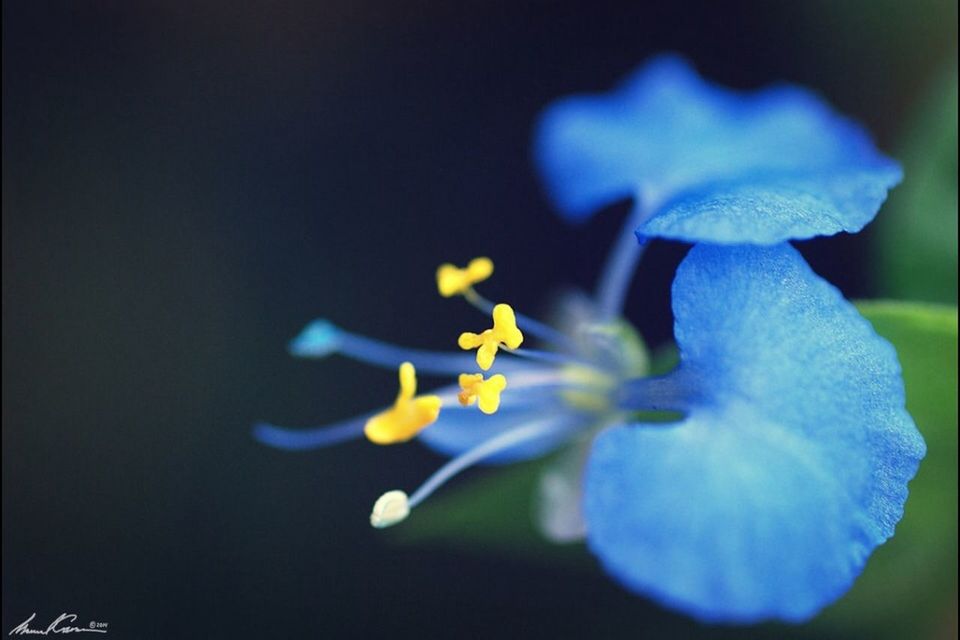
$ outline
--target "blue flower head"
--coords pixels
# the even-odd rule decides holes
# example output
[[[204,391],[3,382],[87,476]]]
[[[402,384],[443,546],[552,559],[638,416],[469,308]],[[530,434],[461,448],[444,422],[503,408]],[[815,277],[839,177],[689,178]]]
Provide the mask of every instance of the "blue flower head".
[[[850,120],[836,114],[814,94],[797,87],[783,86],[742,94],[704,82],[680,57],[662,56],[641,67],[610,94],[566,98],[553,104],[544,113],[535,136],[535,158],[550,196],[566,219],[583,220],[605,204],[632,197],[641,210],[635,231],[643,237],[662,237],[692,242],[772,244],[786,240],[859,231],[875,216],[889,189],[902,180],[899,165],[876,150],[866,132]]]
[[[638,197],[640,234],[716,242],[694,246],[677,270],[671,293],[681,365],[665,376],[650,377],[645,346],[619,312],[641,247],[629,230],[617,239],[594,296],[569,296],[552,324],[543,323],[482,297],[475,287],[494,273],[492,260],[478,257],[463,269],[445,263],[437,271],[437,287],[443,297],[460,297],[491,317],[486,328],[461,334],[456,354],[407,349],[351,333],[325,320],[312,322],[289,346],[295,356],[321,358],[335,353],[399,371],[399,391],[392,403],[376,412],[321,429],[290,429],[261,423],[254,432],[259,441],[283,449],[309,449],[363,436],[382,446],[416,439],[451,459],[411,493],[389,490],[375,502],[370,523],[379,528],[399,523],[445,483],[472,464],[524,461],[567,446],[572,454],[543,477],[542,527],[550,539],[584,538],[607,572],[626,588],[707,622],[804,621],[841,596],[858,576],[873,549],[893,535],[925,446],[904,406],[904,392],[896,353],[834,288],[816,275],[785,239],[861,228],[873,215],[900,171],[875,151],[861,131],[797,88],[743,96],[706,86],[677,59],[662,59],[643,70],[611,98],[574,99],[551,108],[540,130],[538,154],[561,210],[576,217],[624,195]],[[415,371],[456,377],[456,383],[419,395]],[[644,422],[648,412],[667,410],[681,417],[671,424]]]

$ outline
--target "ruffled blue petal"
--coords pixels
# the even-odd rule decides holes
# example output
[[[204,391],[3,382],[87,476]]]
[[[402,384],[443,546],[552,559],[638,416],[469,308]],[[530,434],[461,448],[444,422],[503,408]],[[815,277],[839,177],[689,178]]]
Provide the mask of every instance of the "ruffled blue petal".
[[[611,428],[597,438],[587,467],[585,508],[590,546],[611,574],[629,588],[707,621],[752,622],[772,618],[798,622],[809,618],[848,590],[874,548],[891,536],[903,512],[908,484],[925,452],[924,442],[904,408],[904,392],[896,353],[831,285],[816,276],[792,246],[724,248],[699,244],[679,267],[673,288],[676,339],[681,350],[681,367],[666,380],[682,387],[689,404],[686,419],[675,425],[627,425]]]
[[[635,230],[639,238],[662,237],[691,242],[703,241],[719,244],[773,244],[788,239],[805,239],[842,232],[857,233],[872,220],[887,196],[888,189],[899,183],[902,173],[896,164],[879,162],[870,168],[845,169],[840,167],[822,170],[783,172],[715,182],[687,190],[661,208],[656,214]]]
[[[650,217],[637,233],[693,241],[771,244],[788,239],[857,231],[874,217],[886,194],[902,178],[898,165],[878,152],[863,128],[831,111],[817,96],[796,87],[777,87],[749,93],[734,92],[706,83],[680,58],[664,55],[642,67],[610,94],[565,98],[551,105],[542,116],[535,138],[534,155],[548,192],[563,215],[572,220],[584,219],[601,207],[626,197],[636,197]]]

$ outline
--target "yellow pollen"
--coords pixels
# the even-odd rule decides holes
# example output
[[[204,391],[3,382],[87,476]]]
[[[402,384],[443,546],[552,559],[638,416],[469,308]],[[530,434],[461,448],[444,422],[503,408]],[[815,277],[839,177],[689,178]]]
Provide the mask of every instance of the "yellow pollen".
[[[461,349],[467,350],[478,348],[476,359],[479,367],[484,371],[489,370],[492,365],[498,349],[502,345],[510,349],[517,349],[523,343],[523,335],[516,325],[515,313],[508,304],[497,304],[492,311],[494,327],[484,331],[480,334],[465,332],[460,335],[458,343]]]
[[[443,264],[437,269],[436,276],[438,291],[444,298],[466,293],[474,284],[484,281],[492,275],[494,267],[493,263],[489,258],[480,257],[471,260],[467,267],[462,269],[448,263]]]
[[[480,411],[488,415],[496,412],[500,404],[500,395],[507,385],[507,380],[503,374],[495,374],[485,381],[483,379],[483,374],[465,374],[459,375],[459,384],[462,390],[458,395],[458,400],[462,406],[468,406],[477,402]]]
[[[417,385],[414,366],[408,362],[404,362],[399,369],[400,389],[397,399],[392,407],[370,418],[364,428],[365,435],[372,442],[378,444],[393,444],[407,441],[414,437],[423,429],[437,420],[441,406],[441,399],[435,395],[431,395],[415,397]]]

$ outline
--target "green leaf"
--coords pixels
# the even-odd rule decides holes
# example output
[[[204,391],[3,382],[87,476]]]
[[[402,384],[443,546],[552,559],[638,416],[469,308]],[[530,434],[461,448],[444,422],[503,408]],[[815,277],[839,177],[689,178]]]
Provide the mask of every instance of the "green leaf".
[[[878,216],[876,224],[876,256],[882,294],[893,297],[940,302],[957,302],[957,250],[958,89],[956,61],[942,74],[923,102],[896,154],[904,164],[905,178],[903,184],[893,191],[889,202]]]
[[[957,334],[958,320],[956,307],[914,303],[886,302],[862,302],[857,305],[879,333],[896,347],[903,370],[907,396],[907,407],[926,441],[928,453],[911,485],[904,517],[897,527],[895,536],[876,551],[851,591],[819,619],[815,628],[834,626],[850,631],[869,631],[870,637],[929,637],[939,624],[945,624],[950,610],[954,609],[957,589],[957,503],[958,497],[957,438]]]

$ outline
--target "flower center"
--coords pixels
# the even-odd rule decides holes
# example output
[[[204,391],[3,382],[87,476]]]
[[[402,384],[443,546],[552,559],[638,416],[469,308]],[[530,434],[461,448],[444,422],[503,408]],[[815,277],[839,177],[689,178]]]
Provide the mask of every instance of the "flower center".
[[[618,244],[601,280],[599,303],[589,298],[571,296],[561,305],[556,328],[519,313],[506,303],[495,304],[480,295],[473,287],[491,276],[495,267],[488,258],[475,258],[464,269],[445,263],[435,272],[438,291],[444,297],[462,296],[467,302],[492,318],[492,326],[477,333],[463,332],[457,343],[463,351],[477,350],[473,355],[407,349],[350,333],[326,321],[315,321],[290,344],[292,354],[318,358],[337,353],[375,365],[399,368],[400,390],[393,404],[383,411],[324,429],[300,432],[264,424],[257,427],[255,434],[263,442],[289,450],[324,446],[363,435],[376,444],[399,444],[420,435],[429,444],[434,431],[442,441],[444,431],[475,422],[465,412],[478,411],[484,415],[463,437],[464,447],[454,446],[454,457],[434,473],[412,494],[396,490],[385,493],[376,503],[370,518],[374,527],[386,527],[406,519],[410,511],[459,472],[479,462],[501,455],[528,457],[554,449],[579,434],[583,436],[628,413],[621,400],[636,378],[649,374],[648,351],[633,326],[618,317],[625,288],[640,251]],[[430,395],[418,395],[414,363],[419,371],[446,376],[457,375],[458,388],[445,387]],[[543,350],[522,347],[527,336],[541,343]]]

